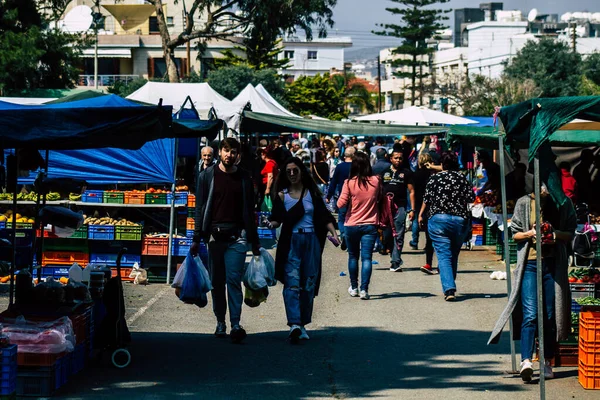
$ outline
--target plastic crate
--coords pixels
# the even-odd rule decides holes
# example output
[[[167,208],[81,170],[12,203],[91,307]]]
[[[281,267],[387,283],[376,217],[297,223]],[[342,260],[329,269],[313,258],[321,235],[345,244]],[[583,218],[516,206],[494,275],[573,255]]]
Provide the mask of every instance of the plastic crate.
[[[175,192],[175,204],[178,205],[187,205],[188,201],[188,193],[186,192]],[[171,204],[171,203],[173,199],[173,194],[168,192],[167,197],[167,204]]]
[[[15,344],[2,348],[0,348],[0,361],[3,366],[6,362],[12,362],[13,358],[17,355],[18,351],[18,346]]]
[[[186,237],[189,238],[193,238],[195,231],[193,229],[189,229],[187,230],[186,231]]]
[[[484,231],[483,224],[473,224],[472,227],[472,234],[475,235],[483,235]]]
[[[18,352],[17,357],[17,363],[19,367],[24,366],[53,366],[59,358],[65,354],[63,353],[26,353]]]
[[[19,229],[29,230],[33,229],[33,223],[25,222],[17,222],[16,224],[16,228]],[[12,222],[6,222],[6,227],[5,225],[6,230],[11,230],[13,225],[12,226]]]
[[[479,234],[480,235],[473,235],[473,244],[477,246],[480,246],[484,244],[484,239],[483,235]]]
[[[579,360],[583,362],[586,366],[600,366],[600,342],[588,342],[580,338],[579,343]]]
[[[0,230],[0,239],[8,239],[11,243],[16,242],[17,247],[27,246],[31,246],[33,242],[34,236],[35,233],[33,229],[16,229],[15,235],[13,238],[13,233],[12,229],[8,229],[4,230]]]
[[[81,344],[86,340],[87,336],[86,315],[84,314],[76,314],[69,316],[71,321],[76,340],[76,344]]]
[[[16,381],[17,370],[17,366],[16,361],[13,365],[2,367],[0,370],[0,382],[2,382],[2,386],[6,386],[6,384],[12,381]]]
[[[87,190],[83,193],[82,198],[83,203],[84,202],[91,203],[103,203],[103,195],[104,191],[100,190]]]
[[[146,237],[143,239],[142,250],[142,255],[157,255],[159,256],[168,254],[168,249],[169,241],[167,237],[159,238]]]
[[[50,397],[57,388],[55,377],[56,377],[56,366],[49,366],[51,367],[39,368],[35,368],[19,369],[17,376],[17,386],[16,391],[18,396],[35,397]]]
[[[194,230],[195,228],[195,222],[194,218],[187,218],[186,221],[186,230]]]
[[[190,208],[195,208],[196,204],[196,196],[193,194],[188,194],[187,206]],[[600,258],[600,255],[599,256]]]
[[[581,361],[579,362],[578,377],[579,382],[583,387],[585,389],[600,389],[600,366],[588,366]]]
[[[574,300],[572,300],[571,308],[571,312],[579,314],[581,310],[581,305]]]
[[[79,344],[75,347],[71,359],[71,375],[74,375],[80,372],[85,367],[86,355],[87,354],[86,349],[86,342]]]
[[[134,278],[130,278],[130,275],[133,269],[134,268],[120,268],[121,276],[121,280],[124,281],[134,281]],[[115,268],[111,268],[111,274],[112,278],[117,276],[117,269]]]
[[[117,225],[115,228],[115,240],[119,240],[140,241],[142,238],[143,225],[131,226],[124,226]]]
[[[600,343],[600,312],[585,311],[580,313],[579,329],[579,333],[580,339],[588,343]]]
[[[127,204],[145,204],[145,193],[131,192],[125,192],[124,203]]]
[[[124,192],[118,191],[104,191],[103,196],[103,203],[120,204],[124,204]]]
[[[263,228],[259,228],[257,229],[259,238],[270,239],[275,239],[276,237],[276,230],[274,229]]]
[[[165,193],[146,193],[145,196],[145,204],[167,204],[167,194]]]
[[[597,298],[600,290],[600,285],[593,283],[569,283],[570,287],[572,298],[576,298],[591,297]]]
[[[89,254],[80,252],[56,251],[45,251],[42,255],[42,266],[51,265],[71,265],[76,262],[81,266],[87,265],[89,261]]]
[[[82,225],[81,227],[76,230],[70,238],[77,239],[87,239],[88,237],[88,225]]]
[[[177,256],[185,256],[189,253],[192,243],[192,238],[173,238],[172,245],[172,255]]]
[[[88,232],[88,238],[92,240],[115,240],[115,225],[89,225]]]
[[[497,245],[497,230],[495,229],[488,228],[485,233],[485,244],[491,246]]]
[[[0,381],[0,396],[8,396],[13,394],[16,390],[17,382],[17,378],[16,374],[12,374],[8,379]]]
[[[88,242],[77,239],[67,238],[49,238],[44,241],[43,251],[60,251],[75,252],[88,253]]]
[[[0,230],[3,229],[7,228],[6,227],[6,221],[0,221]]]
[[[59,266],[47,266],[41,268],[41,275],[42,279],[49,277],[53,278],[57,280],[62,277],[68,277],[69,273],[69,268],[71,267]]]
[[[105,264],[108,266],[116,266],[118,254],[112,253],[92,253],[90,256],[90,263],[101,264]],[[121,259],[121,266],[132,267],[137,261],[138,265],[141,263],[141,255],[128,254],[124,254]]]

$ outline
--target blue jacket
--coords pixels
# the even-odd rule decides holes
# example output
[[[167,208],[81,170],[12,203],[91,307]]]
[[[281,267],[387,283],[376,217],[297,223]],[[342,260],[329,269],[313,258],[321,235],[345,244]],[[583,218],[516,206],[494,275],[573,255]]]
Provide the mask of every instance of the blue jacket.
[[[326,198],[329,200],[333,197],[336,192],[341,193],[343,185],[345,180],[349,178],[350,172],[351,162],[346,162],[344,161],[336,166],[333,176],[330,180]]]

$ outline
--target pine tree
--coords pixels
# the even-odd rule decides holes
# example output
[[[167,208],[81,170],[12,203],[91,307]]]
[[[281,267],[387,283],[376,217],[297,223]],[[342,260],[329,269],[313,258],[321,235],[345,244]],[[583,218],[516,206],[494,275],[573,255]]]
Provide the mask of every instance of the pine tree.
[[[446,28],[441,22],[449,19],[443,14],[450,13],[450,9],[444,10],[433,8],[425,8],[433,5],[447,3],[451,0],[389,0],[405,7],[386,8],[390,13],[401,16],[402,24],[377,24],[383,30],[372,32],[378,35],[395,37],[403,39],[403,44],[393,50],[393,54],[401,56],[392,62],[393,67],[403,68],[393,74],[400,78],[410,78],[411,104],[414,105],[416,98],[415,94],[422,85],[422,80],[429,75],[426,70],[428,61],[422,59],[436,50],[427,46],[427,40],[438,38],[437,33]],[[403,71],[404,67],[408,67],[408,71]]]

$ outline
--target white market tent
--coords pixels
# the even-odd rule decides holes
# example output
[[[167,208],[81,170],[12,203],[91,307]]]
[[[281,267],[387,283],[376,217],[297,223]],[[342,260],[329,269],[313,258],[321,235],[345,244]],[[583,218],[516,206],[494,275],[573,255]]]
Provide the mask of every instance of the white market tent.
[[[407,108],[380,113],[357,117],[356,120],[363,121],[385,121],[395,124],[408,125],[429,126],[430,124],[447,125],[458,125],[475,124],[479,122],[470,119],[459,117],[441,112],[418,106],[412,106]]]
[[[207,83],[175,83],[153,82],[147,82],[145,85],[127,97],[127,99],[152,104],[157,104],[161,98],[164,105],[168,105],[173,106],[174,113],[180,109],[189,95],[197,111],[200,113],[201,119],[207,119],[209,111],[213,108],[218,109],[230,103],[228,99],[218,93]]]
[[[295,117],[299,117],[298,115],[294,114],[289,111],[284,107],[274,98],[272,96],[264,87],[261,83],[255,87],[255,88],[258,93],[265,99],[276,107],[284,113],[288,115],[289,116]]]
[[[228,104],[224,105],[215,108],[217,113],[218,118],[224,120],[228,127],[236,132],[240,132],[240,127],[242,115],[248,103],[253,112],[278,116],[303,118],[288,111],[282,106],[263,88],[262,92],[267,94],[267,96],[262,95],[253,85],[249,84]]]

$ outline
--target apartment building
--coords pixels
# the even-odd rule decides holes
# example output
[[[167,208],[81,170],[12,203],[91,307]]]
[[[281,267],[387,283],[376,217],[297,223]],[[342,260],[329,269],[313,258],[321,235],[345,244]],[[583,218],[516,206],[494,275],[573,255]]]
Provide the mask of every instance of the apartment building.
[[[330,72],[332,70],[344,70],[344,50],[352,46],[352,39],[349,37],[341,37],[335,36],[326,38],[316,38],[311,41],[297,37],[285,37],[282,43],[283,48],[283,52],[279,54],[280,59],[288,58],[290,61],[289,65],[280,71],[288,76],[292,79],[296,79],[300,76],[313,76]]]

